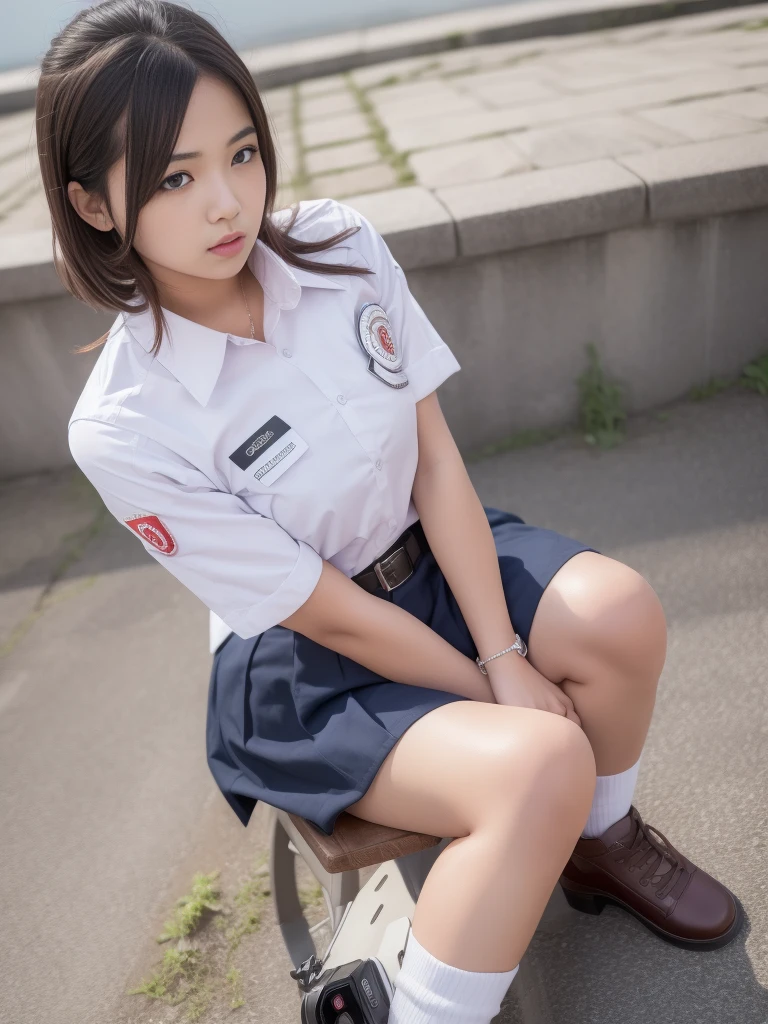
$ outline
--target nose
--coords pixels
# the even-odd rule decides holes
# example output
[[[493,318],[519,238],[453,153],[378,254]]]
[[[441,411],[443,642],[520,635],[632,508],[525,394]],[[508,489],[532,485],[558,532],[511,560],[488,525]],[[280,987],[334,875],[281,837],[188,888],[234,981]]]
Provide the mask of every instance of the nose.
[[[228,179],[224,176],[216,176],[211,185],[209,201],[209,217],[212,222],[233,220],[240,211],[241,205]]]

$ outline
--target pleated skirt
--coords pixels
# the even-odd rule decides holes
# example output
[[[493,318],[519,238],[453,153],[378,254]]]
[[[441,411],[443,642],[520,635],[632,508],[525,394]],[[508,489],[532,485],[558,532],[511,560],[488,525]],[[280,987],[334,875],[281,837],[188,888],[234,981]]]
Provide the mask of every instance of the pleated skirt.
[[[243,825],[247,824],[258,800],[305,818],[329,836],[340,813],[363,796],[390,750],[412,723],[431,710],[451,701],[471,699],[455,693],[391,681],[341,654],[277,624],[257,636],[243,640],[233,632],[214,654],[210,678],[206,728],[207,760],[217,784]],[[577,552],[595,549],[575,539],[525,522],[515,514],[491,507],[484,507],[496,546],[504,592],[512,624],[526,643],[541,594],[558,569]],[[411,576],[393,591],[377,590],[374,595],[409,611],[469,658],[478,654],[462,614],[431,550],[422,553]]]

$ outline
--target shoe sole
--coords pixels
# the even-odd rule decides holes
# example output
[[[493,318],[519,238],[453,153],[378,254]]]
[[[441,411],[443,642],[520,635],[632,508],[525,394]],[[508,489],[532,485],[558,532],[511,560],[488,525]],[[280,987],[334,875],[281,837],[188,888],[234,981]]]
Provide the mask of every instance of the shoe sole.
[[[740,902],[733,892],[728,890],[736,909],[734,921],[727,931],[721,935],[710,939],[685,939],[666,931],[646,918],[634,908],[617,898],[594,890],[584,889],[568,889],[561,880],[560,884],[569,905],[575,910],[592,915],[599,915],[607,904],[612,904],[628,912],[652,932],[671,944],[690,950],[712,950],[723,947],[734,939],[740,931],[744,920],[744,913]]]

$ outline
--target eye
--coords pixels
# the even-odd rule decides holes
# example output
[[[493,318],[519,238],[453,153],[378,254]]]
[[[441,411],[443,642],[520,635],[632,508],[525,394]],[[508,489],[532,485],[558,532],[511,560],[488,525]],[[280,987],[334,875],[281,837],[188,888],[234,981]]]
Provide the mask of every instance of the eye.
[[[164,180],[160,186],[161,190],[170,191],[178,191],[185,186],[181,184],[176,187],[171,183],[185,177],[192,177],[186,172],[177,172]],[[258,148],[249,144],[249,146],[244,147],[235,154],[234,160],[242,153],[246,153],[254,154],[258,152]],[[248,163],[252,160],[237,161],[240,164]]]
[[[165,179],[160,188],[167,191],[178,191],[182,186],[178,188],[172,186],[168,188],[165,186],[185,176],[190,176],[185,172],[177,172]]]
[[[257,147],[250,145],[238,151],[235,155],[236,158],[240,153],[246,153],[254,154],[258,152]],[[241,163],[247,163],[251,162],[250,158],[248,161],[241,161]]]

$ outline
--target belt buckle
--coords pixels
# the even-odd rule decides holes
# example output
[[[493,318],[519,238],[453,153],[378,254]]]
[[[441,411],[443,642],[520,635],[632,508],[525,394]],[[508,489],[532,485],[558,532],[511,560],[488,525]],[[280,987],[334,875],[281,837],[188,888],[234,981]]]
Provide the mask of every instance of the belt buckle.
[[[405,547],[400,547],[393,552],[383,561],[377,562],[374,566],[374,571],[382,587],[387,591],[391,591],[407,580],[412,574],[414,570],[413,563]],[[402,554],[405,558],[409,567],[408,573],[391,586],[382,569],[382,565],[387,569],[392,568],[397,571],[398,565],[397,558]]]

